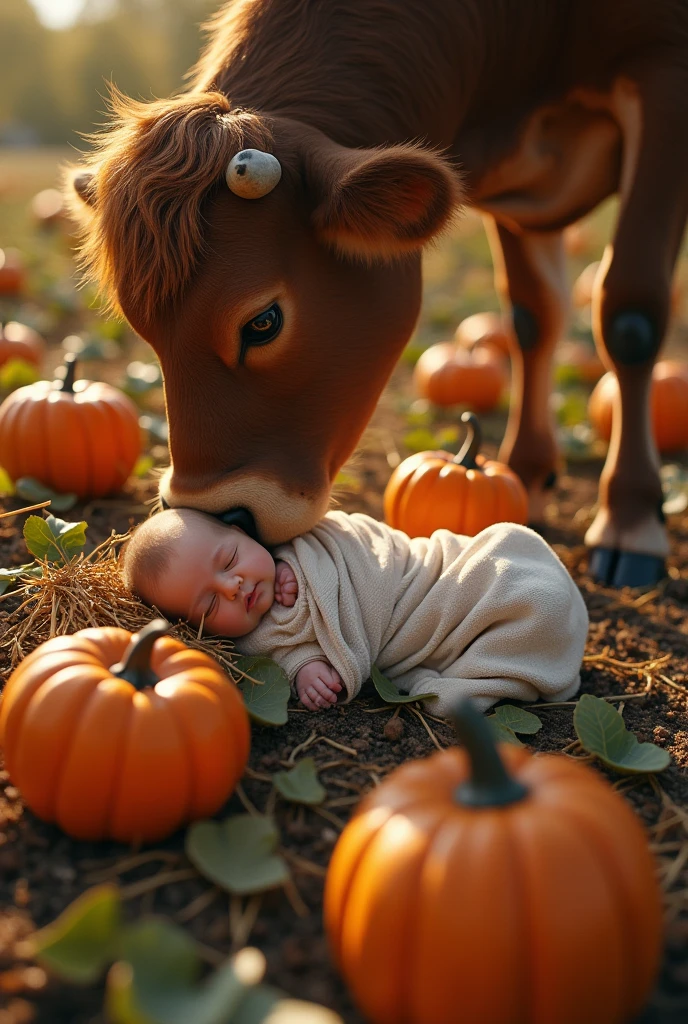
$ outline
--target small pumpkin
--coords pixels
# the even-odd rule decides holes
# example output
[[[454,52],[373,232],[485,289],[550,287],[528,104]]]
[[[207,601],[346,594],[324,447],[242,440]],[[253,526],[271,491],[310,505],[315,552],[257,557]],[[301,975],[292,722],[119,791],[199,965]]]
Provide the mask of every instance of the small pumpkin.
[[[503,367],[494,357],[493,353],[480,348],[471,353],[450,342],[432,345],[422,353],[414,368],[413,379],[417,394],[440,407],[466,403],[480,412],[488,412],[498,404],[506,381],[506,375]]]
[[[536,756],[509,744],[495,747],[487,721],[466,700],[455,712],[455,727],[466,749],[450,749],[396,769],[364,799],[336,845],[327,873],[324,904],[325,923],[333,955],[365,1018],[373,1024],[623,1024],[639,1013],[656,978],[662,943],[662,904],[653,861],[642,827],[623,799],[593,770],[561,755]]]
[[[464,412],[460,420],[467,425],[467,438],[457,456],[445,451],[426,451],[412,455],[396,467],[389,480],[384,495],[384,516],[388,525],[402,530],[410,536],[430,536],[436,529],[445,528],[462,535],[473,536],[494,523],[505,521],[526,524],[528,515],[528,497],[521,480],[505,464],[487,459],[478,454],[481,442],[481,432],[478,420],[472,413]]]
[[[0,250],[0,296],[13,297],[20,295],[25,287],[25,271],[22,257],[18,250],[12,249]]]
[[[653,368],[650,396],[650,410],[653,433],[658,450],[663,453],[677,451],[688,448],[688,364],[669,360],[657,362]],[[613,412],[619,393],[618,382],[615,374],[609,371],[599,381],[590,396],[588,410],[590,421],[601,438],[606,441],[611,440]]]
[[[120,489],[136,463],[141,450],[140,432],[136,407],[126,395],[107,383],[82,380],[75,381],[76,357],[70,354],[65,357],[66,373],[64,380],[42,381],[17,389],[0,405],[0,462],[13,480],[26,476],[36,479],[49,488],[62,493],[74,493],[80,498],[99,497]]]
[[[458,345],[471,351],[478,347],[484,347],[507,359],[510,357],[510,349],[512,334],[505,319],[501,314],[494,312],[482,312],[471,315],[463,320],[456,329],[455,338]]]
[[[45,343],[42,337],[34,330],[23,324],[14,321],[5,323],[4,328],[0,323],[0,366],[12,360],[20,360],[30,363],[36,367],[40,367],[45,350]]]
[[[250,736],[248,717],[240,692],[211,657],[165,635],[169,625],[159,618],[134,635],[117,627],[90,628],[44,642],[22,662],[8,679],[0,709],[0,740],[8,773],[32,811],[43,820],[56,823],[67,833],[79,839],[152,842],[163,838],[185,822],[214,815],[233,792],[248,759]]]

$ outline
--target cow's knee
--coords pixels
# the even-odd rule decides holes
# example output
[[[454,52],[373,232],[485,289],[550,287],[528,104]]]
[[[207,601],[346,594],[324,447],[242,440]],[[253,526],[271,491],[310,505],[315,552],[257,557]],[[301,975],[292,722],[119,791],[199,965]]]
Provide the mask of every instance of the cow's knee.
[[[662,339],[656,320],[647,313],[630,310],[620,311],[610,318],[609,327],[605,337],[605,346],[614,363],[623,366],[632,366],[654,361],[660,347]]]

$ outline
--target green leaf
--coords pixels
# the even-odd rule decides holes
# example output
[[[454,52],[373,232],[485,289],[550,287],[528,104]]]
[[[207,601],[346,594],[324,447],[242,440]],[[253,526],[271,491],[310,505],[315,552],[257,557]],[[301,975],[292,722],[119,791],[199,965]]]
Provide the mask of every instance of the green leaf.
[[[249,715],[260,724],[274,726],[284,725],[287,721],[287,706],[291,691],[286,674],[280,666],[271,659],[264,657],[239,657],[234,660],[240,672],[245,673],[252,678],[242,678],[239,683]]]
[[[52,490],[34,478],[23,477],[16,480],[16,491],[19,496],[33,503],[43,502],[49,500],[51,504],[51,511],[69,511],[77,502],[77,495],[72,492],[61,494]]]
[[[59,917],[34,935],[32,941],[36,958],[43,966],[55,974],[71,982],[87,984],[95,982],[114,955],[120,931],[121,907],[119,892],[114,884],[106,884],[88,890],[67,907]]]
[[[352,493],[360,493],[362,489],[362,481],[355,474],[340,470],[337,475],[334,482],[334,487],[340,490]]]
[[[148,474],[155,464],[154,458],[150,455],[144,454],[139,457],[132,471],[132,475],[138,478],[143,478]]]
[[[596,756],[612,769],[629,774],[663,771],[671,762],[671,757],[666,750],[647,742],[639,743],[636,736],[627,730],[621,714],[607,701],[589,694],[582,694],[574,710],[574,726],[578,739],[585,750]]]
[[[0,390],[8,393],[17,390],[17,389],[34,383],[40,379],[40,372],[34,365],[26,361],[19,359],[9,359],[0,369]]]
[[[190,860],[203,875],[231,893],[242,895],[260,892],[280,886],[289,879],[289,870],[284,860],[275,851],[279,841],[279,834],[273,818],[264,816],[258,817],[247,814],[231,816],[222,822],[202,821],[191,825],[186,834],[185,849]]]
[[[225,1024],[232,1020],[249,986],[257,983],[263,977],[265,960],[257,950],[244,950],[233,959],[227,961],[207,979],[196,985],[201,966],[195,944],[189,936],[175,925],[162,919],[149,918],[128,928],[122,950],[125,962],[109,981],[111,988],[108,1009],[116,1024],[211,1024]]]
[[[526,710],[514,705],[506,704],[495,708],[493,714],[488,717],[495,723],[503,726],[515,733],[531,735],[537,733],[542,727],[542,723],[538,716]]]
[[[4,496],[12,496],[15,492],[15,485],[8,473],[3,467],[0,467],[0,494]]]
[[[435,450],[439,447],[436,437],[431,431],[424,427],[419,427],[403,435],[403,442],[404,446],[413,453],[429,450]]]
[[[104,1008],[106,1012],[107,1020],[111,1024],[158,1024],[149,1017],[144,1015],[137,1003],[136,995],[134,991],[134,972],[132,966],[125,961],[119,961],[112,964],[107,976]]]
[[[0,596],[21,579],[28,577],[33,578],[41,578],[43,571],[41,566],[33,563],[27,563],[23,565],[12,569],[0,568]]]
[[[412,695],[401,694],[376,666],[373,666],[371,672],[371,678],[376,690],[381,698],[388,704],[402,704],[434,698],[438,695],[434,693],[427,693]]]
[[[28,517],[24,524],[23,533],[27,548],[37,559],[43,559],[60,564],[68,562],[80,552],[86,543],[85,531],[88,525],[85,521],[69,523],[50,515],[46,519],[33,515]]]
[[[487,716],[487,720],[492,730],[493,736],[496,742],[504,742],[519,746],[525,746],[512,730],[500,722],[495,720],[494,716]]]
[[[328,794],[319,780],[314,758],[308,757],[303,759],[290,771],[281,771],[273,774],[273,781],[276,788],[281,795],[292,802],[310,805],[316,805],[322,803]]]

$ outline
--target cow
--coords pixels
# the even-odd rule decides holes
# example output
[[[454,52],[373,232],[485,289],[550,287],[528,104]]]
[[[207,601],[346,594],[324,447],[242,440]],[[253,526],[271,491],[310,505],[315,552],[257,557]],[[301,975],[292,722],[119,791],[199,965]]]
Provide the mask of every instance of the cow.
[[[611,442],[600,482],[598,511],[586,535],[593,577],[611,586],[652,584],[663,575],[667,549],[658,461],[649,421],[650,375],[668,325],[671,279],[688,211],[688,0],[252,0],[234,0],[211,21],[207,45],[183,93],[144,104],[113,91],[111,119],[71,178],[69,191],[83,231],[82,265],[159,357],[164,377],[171,463],[158,488],[163,505],[195,507],[242,524],[270,545],[309,529],[328,508],[333,480],[354,449],[416,321],[421,299],[421,255],[467,203],[485,214],[501,304],[513,324],[511,411],[501,454],[528,488],[534,517],[557,476],[558,458],[549,408],[551,363],[568,311],[562,231],[615,192],[620,198],[617,222],[594,285],[593,324],[598,352],[621,384]]]

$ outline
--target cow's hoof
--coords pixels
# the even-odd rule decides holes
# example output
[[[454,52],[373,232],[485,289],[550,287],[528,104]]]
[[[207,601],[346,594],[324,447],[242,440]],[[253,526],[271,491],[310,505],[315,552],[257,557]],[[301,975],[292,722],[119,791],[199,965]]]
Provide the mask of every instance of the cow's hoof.
[[[623,551],[616,549],[600,547],[590,549],[589,560],[589,571],[594,580],[609,586],[620,587],[644,587],[654,585],[666,575],[665,561],[662,557],[643,553]]]

